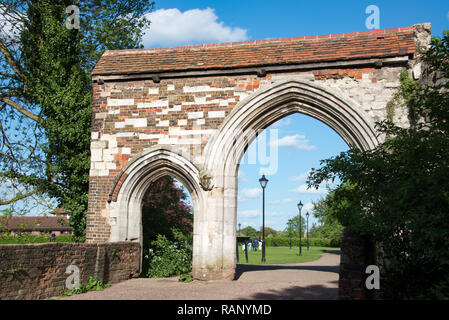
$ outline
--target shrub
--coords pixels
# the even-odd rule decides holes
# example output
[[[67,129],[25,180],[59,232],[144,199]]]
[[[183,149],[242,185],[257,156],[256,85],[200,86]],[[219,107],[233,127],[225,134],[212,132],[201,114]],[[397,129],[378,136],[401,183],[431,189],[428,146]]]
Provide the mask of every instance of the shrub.
[[[156,240],[151,243],[150,248],[144,257],[148,262],[148,270],[145,275],[152,278],[169,277],[189,273],[192,267],[192,246],[188,237],[175,229],[173,232],[175,240],[170,240],[164,235],[158,235]]]
[[[109,285],[111,284],[105,284],[95,277],[89,276],[88,282],[84,285],[81,285],[80,288],[76,289],[68,290],[65,291],[60,295],[65,296],[72,296],[70,295],[85,293],[89,291],[101,291],[106,288],[111,286]]]
[[[179,279],[178,281],[180,282],[184,282],[187,283],[193,281],[193,275],[190,273],[185,273],[187,274],[182,274]]]

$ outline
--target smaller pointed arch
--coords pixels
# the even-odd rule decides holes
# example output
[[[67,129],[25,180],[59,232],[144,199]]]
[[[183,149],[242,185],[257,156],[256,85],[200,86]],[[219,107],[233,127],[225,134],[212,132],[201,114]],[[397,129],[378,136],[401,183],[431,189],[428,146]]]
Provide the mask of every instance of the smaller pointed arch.
[[[188,190],[191,196],[195,209],[201,206],[203,197],[199,179],[200,172],[196,166],[183,156],[169,147],[165,146],[155,146],[144,151],[130,159],[127,165],[123,167],[116,180],[110,194],[112,199],[108,205],[110,208],[110,218],[116,219],[117,223],[111,226],[111,234],[110,241],[135,241],[142,242],[142,232],[141,213],[143,198],[146,191],[153,182],[164,176],[172,176],[181,182]]]

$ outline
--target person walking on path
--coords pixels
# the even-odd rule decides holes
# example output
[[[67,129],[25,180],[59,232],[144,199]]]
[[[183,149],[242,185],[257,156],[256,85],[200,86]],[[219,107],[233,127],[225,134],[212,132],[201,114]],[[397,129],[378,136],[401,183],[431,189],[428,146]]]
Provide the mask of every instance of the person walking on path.
[[[262,249],[262,242],[260,238],[260,236],[258,242],[259,251],[263,250]]]
[[[253,241],[253,245],[254,251],[257,251],[258,244],[258,240],[256,236]]]

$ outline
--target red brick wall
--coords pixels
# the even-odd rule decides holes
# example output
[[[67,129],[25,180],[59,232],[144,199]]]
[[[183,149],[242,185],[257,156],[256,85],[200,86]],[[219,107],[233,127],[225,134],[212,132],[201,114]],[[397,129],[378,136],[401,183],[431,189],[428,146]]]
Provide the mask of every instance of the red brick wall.
[[[68,265],[76,265],[80,271],[80,283],[85,284],[90,276],[97,277],[105,283],[115,283],[139,276],[140,264],[140,244],[130,242],[119,242],[117,243],[94,244],[68,243],[53,243],[22,245],[0,245],[0,300],[25,299],[43,299],[60,295],[66,288],[66,279],[71,275],[65,273]]]
[[[341,242],[341,260],[339,274],[339,299],[346,300],[369,300],[378,296],[376,290],[369,290],[366,288],[365,281],[368,276],[365,272],[368,265],[377,265],[376,256],[375,245],[368,239],[355,233],[345,230]]]

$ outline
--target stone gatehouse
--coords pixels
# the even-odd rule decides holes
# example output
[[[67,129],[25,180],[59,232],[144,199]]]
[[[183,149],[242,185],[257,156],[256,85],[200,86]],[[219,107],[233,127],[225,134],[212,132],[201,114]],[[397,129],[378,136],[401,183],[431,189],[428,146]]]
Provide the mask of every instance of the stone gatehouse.
[[[248,145],[260,131],[283,117],[297,112],[311,116],[323,122],[333,129],[351,146],[367,149],[374,147],[383,137],[377,137],[374,127],[375,122],[389,116],[403,125],[408,125],[407,108],[396,108],[393,113],[386,106],[400,85],[399,74],[406,69],[415,78],[420,78],[419,48],[426,48],[430,42],[430,24],[418,24],[411,27],[339,34],[155,49],[106,51],[93,71],[93,103],[89,205],[87,220],[87,242],[142,241],[141,207],[143,195],[152,182],[165,175],[172,175],[188,188],[194,204],[194,238],[193,275],[199,279],[233,278],[236,262],[235,253],[237,201],[237,175],[239,163]]]

